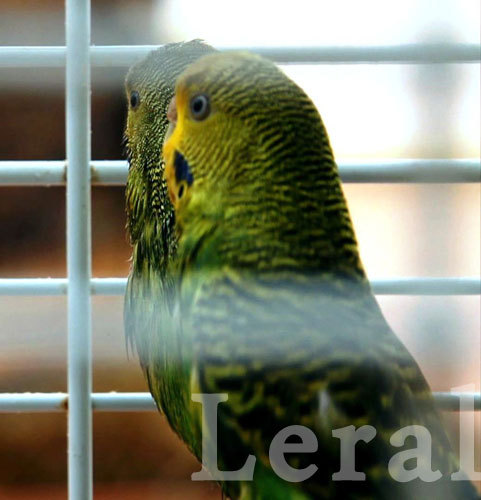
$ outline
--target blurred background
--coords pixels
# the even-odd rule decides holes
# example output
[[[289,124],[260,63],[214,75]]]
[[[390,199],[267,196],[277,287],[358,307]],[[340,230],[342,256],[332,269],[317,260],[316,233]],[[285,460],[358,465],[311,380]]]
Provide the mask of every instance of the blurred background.
[[[480,43],[480,0],[331,1],[297,0],[294,4],[264,0],[238,2],[222,0],[92,0],[92,44],[159,44],[201,37],[214,46],[311,45],[382,45],[423,42],[455,42]],[[345,65],[285,66],[285,71],[307,91],[321,111],[338,160],[380,158],[480,158],[480,65]],[[409,276],[480,276],[480,184],[401,184],[344,185],[369,278]],[[190,482],[190,472],[200,469],[160,416],[153,413],[94,413],[94,469],[96,499],[221,498],[215,486]],[[389,322],[417,359],[434,391],[448,391],[453,387],[470,384],[480,391],[480,297],[378,297]],[[66,391],[66,299],[62,297],[0,297],[0,392]],[[65,248],[65,189],[58,187],[0,187],[0,277],[66,277]],[[0,160],[61,160],[65,158],[64,100],[64,71],[60,69],[0,69]],[[66,416],[62,414],[0,414],[0,499],[66,499]],[[122,322],[122,297],[93,297],[94,391],[146,391],[136,358],[127,359]],[[92,188],[93,272],[94,277],[127,276],[130,248],[125,234],[124,189],[120,187],[96,187]],[[92,69],[92,160],[124,158],[121,144],[126,112],[123,83],[127,68]],[[2,0],[0,7],[0,45],[64,45],[64,2],[60,0]],[[457,413],[445,414],[455,447],[459,437]],[[477,414],[477,468],[481,469],[480,418]]]

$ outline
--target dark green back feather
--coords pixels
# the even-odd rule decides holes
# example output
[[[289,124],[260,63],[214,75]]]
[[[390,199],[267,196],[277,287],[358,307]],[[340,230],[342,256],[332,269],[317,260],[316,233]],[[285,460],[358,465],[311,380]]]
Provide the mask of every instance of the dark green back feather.
[[[424,498],[431,493],[438,498],[477,498],[471,484],[444,481],[435,485],[395,483],[386,471],[389,458],[398,450],[389,444],[390,434],[407,425],[425,425],[433,437],[433,469],[439,468],[447,477],[458,468],[427,384],[416,362],[389,328],[373,296],[361,264],[352,225],[327,135],[318,113],[308,96],[271,63],[251,55],[211,55],[190,67],[177,86],[189,96],[201,93],[209,97],[213,115],[202,124],[185,125],[177,148],[190,165],[194,179],[190,201],[177,216],[181,237],[179,241],[178,260],[182,330],[176,330],[180,342],[193,342],[196,376],[192,391],[229,393],[229,401],[219,405],[219,461],[228,471],[242,466],[249,452],[255,454],[260,462],[255,483],[223,485],[235,499],[243,493],[248,498],[285,498],[297,489],[313,498]],[[271,440],[278,431],[291,424],[305,425],[315,431],[320,444],[318,454],[291,455],[292,464],[299,467],[315,462],[320,470],[311,480],[295,485],[279,480],[269,468],[268,451]],[[339,441],[331,436],[332,429],[370,424],[379,432],[373,443],[359,446],[358,470],[365,470],[369,479],[360,483],[330,481],[339,466]]]

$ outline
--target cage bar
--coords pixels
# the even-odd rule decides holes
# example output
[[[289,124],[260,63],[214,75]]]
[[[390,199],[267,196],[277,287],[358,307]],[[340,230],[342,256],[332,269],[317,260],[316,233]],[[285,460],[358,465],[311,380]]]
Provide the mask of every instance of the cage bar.
[[[67,393],[2,393],[0,397],[0,413],[18,413],[58,412],[67,411],[69,407],[69,397]],[[92,393],[91,398],[92,410],[99,412],[122,412],[145,411],[156,411],[157,407],[150,393],[121,393],[111,392],[109,393]],[[474,410],[481,411],[481,393],[469,393],[433,392],[436,403],[441,410],[450,411],[456,411],[460,410],[459,398],[468,396],[474,400]]]
[[[397,64],[401,63],[420,64],[447,63],[475,63],[481,61],[480,44],[452,43],[411,44],[376,46],[325,46],[303,47],[257,47],[253,46],[235,47],[216,47],[220,50],[247,50],[261,55],[281,64],[329,64],[336,63],[345,64],[376,63]],[[12,46],[10,47],[0,47],[0,67],[20,68],[25,67],[33,68],[38,67],[61,67],[65,66],[66,48],[62,46]],[[103,67],[127,67],[161,45],[130,46],[118,45],[116,46],[90,46],[92,66]]]
[[[92,417],[91,402],[92,382],[91,365],[92,361],[91,348],[91,302],[90,289],[91,267],[91,228],[90,191],[90,52],[90,0],[66,0],[66,38],[67,42],[66,65],[66,140],[67,162],[67,260],[68,282],[68,473],[69,500],[90,500],[93,495],[92,450]]]
[[[348,183],[481,183],[481,162],[477,159],[385,159],[383,160],[361,160],[341,161],[337,162],[342,180]],[[66,161],[0,161],[0,185],[38,185],[42,186],[65,185],[67,176]],[[125,185],[128,169],[128,162],[121,160],[90,161],[92,185]]]
[[[371,280],[371,285],[375,294],[380,295],[429,295],[434,296],[467,295],[481,295],[481,279],[472,277],[446,278],[414,278],[398,278],[376,279]],[[66,295],[68,288],[68,280],[64,278],[2,278],[0,282],[0,295],[17,296],[31,296],[35,295],[48,296]],[[91,278],[90,283],[90,294],[95,295],[107,295],[112,296],[125,294],[126,278]]]

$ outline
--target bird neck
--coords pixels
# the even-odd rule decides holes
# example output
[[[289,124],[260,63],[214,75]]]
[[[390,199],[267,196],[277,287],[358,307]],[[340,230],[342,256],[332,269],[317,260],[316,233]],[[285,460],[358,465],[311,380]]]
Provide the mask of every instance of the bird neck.
[[[198,268],[205,266],[228,267],[262,275],[282,274],[311,275],[329,279],[334,276],[365,283],[366,277],[360,259],[357,243],[347,206],[333,159],[326,157],[316,163],[299,165],[297,158],[291,166],[284,161],[284,167],[268,178],[239,183],[223,193],[218,184],[198,197],[193,196],[183,218],[179,253],[185,261]],[[248,167],[246,171],[263,171],[256,168]]]

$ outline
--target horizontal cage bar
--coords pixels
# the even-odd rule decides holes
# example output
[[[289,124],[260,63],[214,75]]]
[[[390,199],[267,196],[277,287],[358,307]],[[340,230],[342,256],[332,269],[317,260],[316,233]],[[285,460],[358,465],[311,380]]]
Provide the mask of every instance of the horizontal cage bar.
[[[429,43],[412,44],[377,46],[330,46],[308,47],[217,47],[221,50],[249,50],[282,64],[305,64],[340,63],[344,64],[367,63],[478,63],[481,59],[480,45],[476,44],[450,43]],[[23,67],[61,67],[65,65],[66,50],[64,46],[2,46],[0,50],[0,67],[18,68]],[[160,47],[156,45],[130,46],[91,46],[91,65],[104,67],[129,66],[152,50]]]
[[[0,393],[0,413],[27,412],[59,412],[68,410],[68,395],[64,393]],[[155,402],[149,393],[112,393],[92,393],[91,397],[92,409],[96,411],[108,412],[152,411],[156,410]],[[448,411],[456,411],[460,409],[460,396],[473,401],[475,410],[481,410],[481,394],[470,392],[463,393],[438,392],[433,395],[439,408]]]
[[[481,279],[469,277],[452,278],[405,278],[375,279],[371,280],[371,285],[375,294],[384,295],[481,295]],[[3,278],[0,282],[0,295],[21,296],[38,295],[51,296],[66,295],[69,281],[65,278],[27,278],[23,279]],[[126,285],[126,278],[93,278],[90,283],[90,287],[92,295],[124,295]]]
[[[65,160],[49,161],[0,161],[0,185],[43,185],[47,186],[60,185],[65,185],[67,176],[67,165]],[[95,185],[121,185],[125,184],[127,176],[128,166],[127,162],[123,160],[105,160],[101,161],[91,161],[91,182]]]
[[[481,162],[477,159],[407,159],[403,160],[381,159],[382,160],[355,160],[338,162],[339,170],[342,180],[351,183],[481,183]],[[66,161],[0,161],[0,185],[66,185]],[[95,185],[123,185],[126,181],[128,166],[127,162],[122,160],[91,161],[91,182]]]

